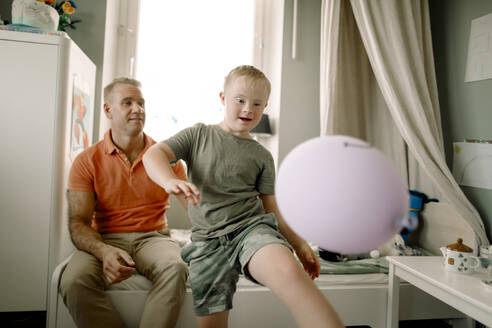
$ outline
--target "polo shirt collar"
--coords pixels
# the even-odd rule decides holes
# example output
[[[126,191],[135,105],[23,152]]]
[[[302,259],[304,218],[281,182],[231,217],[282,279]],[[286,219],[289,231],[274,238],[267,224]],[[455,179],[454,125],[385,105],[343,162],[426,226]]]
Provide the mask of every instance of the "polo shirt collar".
[[[117,146],[113,143],[111,136],[111,129],[110,129],[105,133],[103,141],[106,155],[107,154],[112,154],[118,151],[118,150]],[[143,132],[145,145],[142,153],[144,152],[151,146],[155,143],[151,138],[144,133]]]

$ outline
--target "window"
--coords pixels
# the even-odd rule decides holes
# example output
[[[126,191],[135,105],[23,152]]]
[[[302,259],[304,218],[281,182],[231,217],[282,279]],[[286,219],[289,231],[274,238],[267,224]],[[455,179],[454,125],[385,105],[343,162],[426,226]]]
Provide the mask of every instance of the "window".
[[[146,102],[147,118],[145,132],[157,141],[168,138],[177,132],[198,122],[209,124],[219,123],[223,117],[223,111],[219,96],[222,89],[224,76],[233,68],[242,64],[251,64],[253,59],[254,27],[254,0],[217,0],[205,1],[201,0],[159,1],[141,0],[140,9],[136,71],[136,78],[142,82],[142,88]]]

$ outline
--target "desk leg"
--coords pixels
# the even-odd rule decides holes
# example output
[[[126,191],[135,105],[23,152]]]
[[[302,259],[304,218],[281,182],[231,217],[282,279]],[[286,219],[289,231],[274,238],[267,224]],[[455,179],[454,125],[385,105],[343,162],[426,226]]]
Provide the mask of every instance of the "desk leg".
[[[395,275],[395,268],[394,264],[390,263],[389,266],[389,274],[388,291],[387,322],[387,328],[398,328],[399,304],[399,296],[400,278]]]

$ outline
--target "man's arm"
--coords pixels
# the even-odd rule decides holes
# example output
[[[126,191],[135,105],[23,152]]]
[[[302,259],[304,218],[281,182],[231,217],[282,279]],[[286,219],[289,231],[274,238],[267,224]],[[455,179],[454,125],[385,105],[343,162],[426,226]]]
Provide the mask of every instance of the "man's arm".
[[[103,249],[107,246],[103,241],[102,236],[91,227],[92,216],[93,216],[95,205],[95,198],[93,192],[77,191],[70,190],[67,192],[69,209],[69,228],[71,237],[73,242],[78,249],[83,250],[93,255],[102,261],[103,257]]]
[[[69,213],[69,229],[72,241],[78,249],[88,252],[100,260],[103,265],[103,272],[105,277],[109,283],[114,283],[122,281],[130,277],[132,273],[135,269],[128,266],[134,266],[135,264],[130,256],[124,251],[120,249],[104,243],[102,236],[90,226],[91,224],[95,206],[95,197],[93,192],[69,190],[67,194]]]
[[[279,231],[293,247],[300,260],[303,265],[305,270],[311,277],[313,279],[319,276],[320,270],[320,263],[309,244],[301,237],[292,230],[281,215],[276,202],[275,196],[273,195],[260,194],[259,198],[261,199],[266,213],[270,213],[273,212],[277,218],[278,222]]]

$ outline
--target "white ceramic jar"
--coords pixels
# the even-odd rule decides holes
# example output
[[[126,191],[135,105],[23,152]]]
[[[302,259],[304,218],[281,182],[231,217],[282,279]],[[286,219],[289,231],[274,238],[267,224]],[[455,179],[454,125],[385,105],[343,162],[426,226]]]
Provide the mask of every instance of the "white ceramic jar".
[[[466,274],[470,273],[480,266],[480,261],[478,257],[472,255],[473,249],[463,244],[463,240],[459,238],[456,244],[447,245],[446,247],[441,247],[440,249],[444,257],[444,264],[446,269],[454,272]]]

